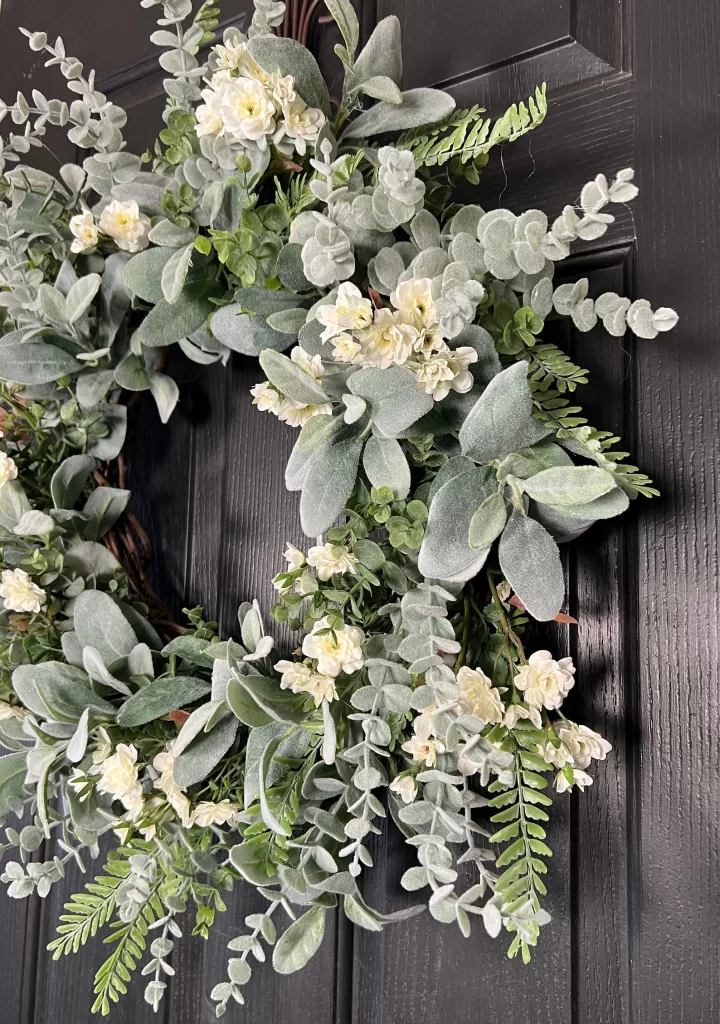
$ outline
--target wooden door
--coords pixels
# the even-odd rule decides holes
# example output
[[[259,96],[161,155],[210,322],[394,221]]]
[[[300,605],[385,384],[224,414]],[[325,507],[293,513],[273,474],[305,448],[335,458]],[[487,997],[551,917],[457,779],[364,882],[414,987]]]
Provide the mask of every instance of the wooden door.
[[[546,80],[551,108],[545,125],[491,161],[479,187],[461,197],[517,211],[535,205],[555,217],[595,174],[634,165],[641,194],[600,241],[583,249],[568,271],[589,278],[594,293],[610,289],[676,307],[681,317],[677,330],[654,341],[617,340],[598,330],[563,341],[593,377],[582,399],[598,426],[618,431],[663,492],[659,500],[638,502],[620,524],[598,525],[568,558],[571,606],[581,625],[553,640],[580,665],[574,699],[576,712],[613,742],[613,755],[597,769],[593,789],[556,806],[548,907],[554,917],[529,968],[506,960],[503,947],[476,929],[470,940],[422,915],[378,935],[356,931],[340,916],[307,970],[287,980],[257,969],[242,1017],[253,1024],[393,1024],[401,1020],[558,1024],[708,1024],[720,1016],[719,847],[720,836],[720,734],[716,448],[720,433],[717,348],[720,178],[717,171],[720,17],[714,0],[444,0],[365,0],[358,4],[365,36],[378,18],[397,13],[404,26],[405,86],[440,85],[465,106],[478,102],[496,113]],[[162,429],[148,400],[137,421],[130,447],[134,509],[154,537],[156,585],[177,614],[183,603],[200,603],[229,630],[239,601],[255,595],[267,605],[283,542],[300,540],[296,497],[283,492],[282,468],[292,445],[292,430],[252,410],[248,390],[261,376],[255,362],[237,357],[226,371],[215,367],[201,376],[179,360],[172,370],[185,386],[170,427]],[[51,95],[50,78],[14,31],[18,23],[64,35],[69,51],[99,68],[101,87],[130,110],[129,145],[141,150],[156,133],[161,80],[148,39],[153,16],[131,0],[4,0],[0,14],[0,95],[8,97],[37,74]],[[82,1024],[89,1019],[93,955],[53,964],[44,951],[62,902],[80,880],[73,876],[44,903],[3,903],[0,916],[2,1024]],[[167,1024],[194,1024],[215,1019],[208,991],[224,975],[225,945],[257,903],[254,894],[238,888],[208,943],[189,939],[179,951],[177,977],[160,1012]],[[393,834],[380,836],[365,895],[382,910],[393,910],[406,898],[398,885],[407,854]],[[138,985],[115,1012],[114,1020],[137,1024],[154,1019]],[[223,23],[244,24],[249,0],[224,0]],[[317,27],[310,41],[324,60],[332,53],[332,30]]]

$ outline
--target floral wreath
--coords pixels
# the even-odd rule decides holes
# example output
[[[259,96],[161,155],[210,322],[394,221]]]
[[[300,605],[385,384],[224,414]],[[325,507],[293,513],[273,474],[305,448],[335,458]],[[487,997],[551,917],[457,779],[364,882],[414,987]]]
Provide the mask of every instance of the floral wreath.
[[[93,881],[67,903],[50,948],[55,958],[77,951],[103,927],[113,950],[96,975],[94,1012],[107,1014],[142,961],[148,1003],[159,1008],[185,909],[194,907],[194,933],[206,938],[226,892],[243,881],[258,889],[260,908],[232,942],[227,977],[212,989],[218,1017],[236,1001],[268,945],[278,973],[300,970],[323,941],[326,914],[340,902],[352,923],[376,931],[423,908],[388,915],[365,904],[359,876],[373,865],[370,840],[388,813],[418,856],[401,881],[406,890],[427,892],[431,916],[469,935],[473,916],[527,962],[549,917],[544,908],[550,773],[556,793],[591,785],[590,762],[605,759],[611,744],[560,710],[574,683],[574,664],[543,649],[527,655],[521,638],[529,619],[576,622],[562,611],[565,589],[558,545],[626,510],[632,497],[658,494],[608,433],[589,426],[572,395],[588,374],[541,334],[552,311],[586,332],[600,319],[608,333],[651,339],[675,325],[676,313],[611,293],[589,298],[587,280],[553,286],[554,269],[576,240],[597,240],[614,220],[608,209],[637,195],[630,169],[589,182],[549,227],[545,214],[452,203],[456,180],[477,181],[493,147],[513,141],[543,122],[545,87],[492,122],[478,106],[458,111],[450,95],[434,89],[401,90],[400,24],[394,16],[380,21],[360,54],[358,21],[349,0],[325,0],[342,36],[343,92],[332,103],[314,56],[290,35],[298,20],[281,2],[257,0],[248,39],[233,27],[210,49],[219,9],[185,0],[140,0],[162,12],[152,40],[161,47],[167,104],[157,145],[140,158],[124,149],[125,113],[94,88],[94,76],[41,31],[24,35],[66,78],[72,103],[33,93],[0,108],[21,131],[0,143],[0,394],[4,434],[0,459],[0,665],[0,816],[26,816],[23,828],[5,827],[3,880],[11,897],[46,896],[71,861],[86,871],[106,833],[117,840]],[[303,637],[293,659],[277,660],[257,602],[239,608],[240,639],[222,638],[196,607],[177,628],[144,577],[145,534],[129,511],[122,452],[132,392],[150,391],[165,422],[178,399],[178,385],[163,371],[165,349],[174,343],[195,363],[227,362],[232,352],[258,356],[268,380],[252,389],[254,404],[300,430],[284,475],[288,489],[298,491],[307,551],[288,546],[270,614]],[[24,162],[52,124],[66,127],[70,141],[91,154],[53,176]],[[276,942],[277,919],[290,918]]]

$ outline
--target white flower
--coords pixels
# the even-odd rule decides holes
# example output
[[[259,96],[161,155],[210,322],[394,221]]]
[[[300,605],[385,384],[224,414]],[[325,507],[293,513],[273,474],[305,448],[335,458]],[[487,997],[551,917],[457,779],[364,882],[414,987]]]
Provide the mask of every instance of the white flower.
[[[22,720],[28,713],[25,708],[16,705],[12,705],[4,701],[0,701],[0,721],[5,721],[13,719],[17,719]]]
[[[425,708],[415,719],[413,723],[414,731],[416,736],[423,740],[427,739],[434,735],[435,729],[433,718],[434,714],[438,709],[437,704],[433,703]]]
[[[468,346],[463,346],[450,351],[448,355],[448,363],[454,374],[450,388],[459,393],[465,393],[471,390],[474,384],[474,379],[468,368],[470,364],[477,362],[478,354],[476,350]]]
[[[222,81],[220,85],[220,100],[219,109],[222,120],[224,133],[239,143],[254,142],[261,151],[267,148],[267,137],[275,132],[276,126],[275,118],[276,110],[272,97],[262,82],[249,78],[240,77]]]
[[[525,701],[532,706],[538,708],[544,707],[552,711],[559,707],[573,685],[575,668],[570,657],[555,661],[549,651],[542,650],[532,654],[525,665],[521,667],[514,679],[515,685],[524,692]]]
[[[330,702],[337,699],[336,682],[332,676],[325,675],[318,673],[313,673],[303,689],[312,696],[316,707],[319,707],[324,700]]]
[[[99,224],[100,231],[110,236],[117,245],[119,249],[133,253],[145,248],[149,245],[148,234],[150,226],[150,219],[140,212],[138,205],[134,200],[126,202],[114,200],[102,212]]]
[[[612,749],[612,745],[596,732],[583,725],[577,726],[569,722],[561,722],[553,725],[558,737],[569,752],[573,767],[579,769],[586,769],[590,764],[592,759],[605,760],[606,756]]]
[[[400,313],[403,321],[412,325],[420,330],[431,327],[437,323],[437,315],[432,295],[432,282],[428,277],[401,282],[396,289],[390,296],[390,302]]]
[[[491,681],[479,668],[474,671],[464,665],[457,674],[457,684],[462,693],[460,706],[463,713],[473,715],[487,723],[499,724],[502,720],[504,707],[499,690],[493,687]]]
[[[252,404],[257,406],[260,411],[268,411],[277,415],[282,401],[282,397],[276,389],[272,386],[266,381],[255,385],[249,390],[253,397]]]
[[[403,365],[413,353],[413,345],[419,335],[417,329],[400,321],[398,314],[388,309],[384,308],[376,311],[374,323],[364,330],[362,337],[364,361],[372,366],[386,368],[394,364]]]
[[[283,119],[281,133],[293,141],[295,148],[300,155],[305,155],[308,142],[314,142],[325,120],[323,112],[317,108],[308,107],[301,98],[297,97],[290,101],[282,103]],[[274,96],[277,100],[277,91]]]
[[[312,674],[312,669],[302,663],[285,660],[280,660],[275,664],[275,669],[281,673],[281,682],[280,684],[282,689],[290,689],[294,693],[298,693],[304,690],[305,685],[309,680]]]
[[[305,565],[306,559],[305,554],[300,550],[288,543],[283,556],[287,560],[289,570],[296,570]]]
[[[202,97],[205,102],[197,107],[195,111],[196,123],[195,129],[198,136],[220,135],[224,129],[224,123],[222,115],[222,100],[221,91],[216,88],[202,89]]]
[[[571,789],[576,784],[582,791],[588,786],[593,784],[593,779],[583,771],[574,768],[573,773],[573,783],[569,781],[564,772],[559,772],[555,779],[554,786],[558,793],[563,793]]]
[[[416,370],[416,377],[419,384],[427,394],[432,395],[435,401],[442,400],[449,392],[454,373],[449,362],[448,353],[440,352],[430,355],[424,362],[420,363]]]
[[[549,740],[544,743],[538,744],[536,749],[538,754],[546,763],[555,767],[561,769],[567,764],[572,764],[572,755],[565,745],[561,743],[558,747]]]
[[[414,801],[417,790],[417,784],[414,778],[408,774],[403,776],[398,776],[390,785],[390,790],[398,794],[404,804],[409,804]]]
[[[357,362],[361,362],[361,345],[350,333],[342,332],[333,337],[334,348],[333,349],[333,357],[336,361],[353,363]]]
[[[0,451],[0,487],[4,486],[8,481],[16,479],[18,474],[17,466],[13,459],[4,452]]]
[[[2,573],[2,581],[0,585],[0,598],[4,598],[4,607],[9,610],[17,612],[23,612],[40,613],[46,598],[45,592],[33,582],[27,572],[17,568],[13,570],[6,569]]]
[[[153,767],[160,773],[160,777],[154,782],[154,787],[164,793],[169,804],[174,809],[184,828],[189,828],[192,824],[189,798],[185,794],[185,790],[175,782],[173,773],[175,760],[173,752],[174,741],[171,741],[167,746],[165,751],[160,752],[153,760]]]
[[[514,728],[518,720],[522,719],[527,720],[529,719],[537,729],[542,729],[542,717],[539,709],[521,703],[516,704],[512,704],[506,709],[503,721],[503,724],[510,730]]]
[[[232,805],[228,798],[216,803],[208,801],[203,801],[198,804],[195,809],[192,816],[192,824],[207,827],[211,825],[221,825],[226,823],[231,820],[238,811],[238,806]]]
[[[120,743],[116,748],[114,753],[96,765],[92,770],[100,776],[97,786],[98,791],[108,794],[120,801],[129,813],[129,819],[134,822],[143,812],[143,794],[142,787],[138,779],[137,751],[133,744],[128,745]]]
[[[402,749],[408,752],[415,761],[424,761],[427,768],[432,768],[436,763],[438,753],[442,753],[445,749],[444,745],[439,740],[431,738],[423,739],[418,736],[414,736],[402,744]]]
[[[327,581],[335,574],[356,574],[357,557],[344,547],[327,543],[321,546],[313,546],[308,550],[307,561],[309,565],[317,569],[317,573],[321,581]]]
[[[89,211],[85,211],[72,217],[69,222],[69,228],[74,237],[71,247],[71,251],[77,253],[81,252],[98,244],[98,228],[95,222],[93,214]]]
[[[305,405],[290,399],[284,399],[280,404],[277,415],[281,421],[286,422],[293,427],[302,427],[311,418],[318,415],[331,415],[333,406],[329,403],[320,405]]]
[[[369,299],[363,297],[359,289],[350,282],[344,282],[339,286],[337,298],[334,305],[329,303],[323,304],[316,310],[316,318],[325,328],[320,339],[324,342],[347,330],[361,329],[373,324],[373,308]]]
[[[302,347],[298,345],[291,350],[290,357],[294,362],[317,380],[322,379],[324,371],[321,358],[319,355],[310,356]]]
[[[216,67],[219,69],[232,70],[238,70],[244,63],[248,55],[247,48],[247,42],[244,36],[238,33],[233,39],[229,39],[223,44],[219,44],[213,47],[216,57]]]
[[[336,677],[342,672],[350,674],[359,670],[364,664],[362,646],[365,638],[362,630],[357,627],[345,625],[330,631],[327,616],[315,623],[311,633],[304,638],[302,649],[306,656],[317,660],[317,669],[320,674]]]
[[[276,102],[282,106],[291,103],[296,100],[295,81],[291,75],[283,76],[276,74],[272,76],[272,94]]]
[[[112,740],[104,727],[100,727],[98,730],[99,741],[92,757],[93,764],[97,765],[112,754]]]

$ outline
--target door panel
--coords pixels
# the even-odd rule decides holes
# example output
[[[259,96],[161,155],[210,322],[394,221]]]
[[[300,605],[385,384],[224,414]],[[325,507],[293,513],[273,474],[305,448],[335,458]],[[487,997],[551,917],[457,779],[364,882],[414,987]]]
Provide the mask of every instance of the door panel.
[[[713,216],[720,203],[717,163],[720,13],[710,0],[691,5],[636,0],[366,0],[357,3],[365,38],[378,18],[395,13],[403,23],[405,86],[439,85],[453,93],[460,107],[478,103],[497,115],[547,81],[550,109],[544,125],[490,160],[478,189],[462,188],[459,199],[519,211],[535,205],[555,217],[593,175],[635,165],[641,192],[599,243],[584,244],[562,270],[569,280],[588,275],[592,294],[611,289],[677,307],[681,320],[677,330],[652,342],[610,339],[600,328],[581,336],[558,326],[556,338],[592,375],[580,398],[592,423],[618,432],[664,493],[661,499],[639,502],[619,524],[599,525],[567,555],[570,610],[581,622],[542,640],[573,655],[579,669],[570,709],[607,737],[615,748],[584,795],[557,801],[552,832],[548,906],[554,916],[528,969],[508,959],[477,925],[469,941],[423,915],[374,935],[354,928],[341,916],[329,928],[321,951],[302,974],[283,979],[259,964],[238,1019],[262,1024],[393,1024],[411,1014],[430,1024],[474,1020],[576,1024],[710,1024],[720,1016],[720,945],[717,922],[720,755],[716,439],[720,434],[716,335],[720,246]],[[229,367],[201,371],[173,353],[169,370],[181,383],[181,402],[169,428],[162,428],[151,401],[139,400],[127,452],[134,509],[156,549],[150,578],[175,614],[198,602],[230,632],[239,601],[257,596],[267,609],[285,541],[300,542],[297,497],[284,491],[282,471],[296,432],[253,409],[248,389],[262,377],[257,362],[234,357]],[[131,114],[125,136],[135,152],[152,144],[162,107],[162,79],[149,38],[154,16],[133,0],[100,5],[89,0],[4,0],[0,14],[0,96],[39,86],[49,95],[62,95],[63,83],[16,35],[17,23],[64,35],[69,51],[100,71],[101,87]],[[4,904],[0,919],[2,1024],[87,1024],[92,977],[102,951],[53,964],[44,950],[62,903],[81,881],[72,873],[46,903]],[[254,893],[238,888],[207,943],[189,938],[177,950],[178,971],[158,1018],[152,1015],[136,985],[114,1013],[113,1021],[194,1024],[215,1019],[208,992],[225,974],[226,944],[258,907]],[[368,901],[388,912],[412,902],[398,882],[412,855],[393,829],[376,838],[375,862],[364,883]],[[331,79],[336,75],[333,28],[316,27],[311,41]],[[245,25],[251,0],[224,0],[222,24]],[[58,133],[48,142],[62,161],[75,158]]]

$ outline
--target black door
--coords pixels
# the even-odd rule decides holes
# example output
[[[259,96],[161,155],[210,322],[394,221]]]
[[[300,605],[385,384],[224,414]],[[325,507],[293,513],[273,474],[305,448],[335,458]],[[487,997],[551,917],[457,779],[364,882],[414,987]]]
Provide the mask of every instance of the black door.
[[[621,434],[663,494],[651,503],[640,498],[620,526],[596,527],[568,564],[571,606],[581,625],[555,640],[580,666],[574,709],[615,746],[590,790],[557,807],[548,907],[553,916],[530,967],[524,968],[476,928],[470,941],[423,915],[378,935],[359,932],[340,918],[306,971],[286,981],[258,965],[241,1018],[256,1024],[393,1024],[407,1017],[428,1024],[474,1021],[563,1024],[713,1024],[720,1018],[719,872],[720,782],[719,614],[716,479],[720,408],[717,332],[720,304],[718,132],[720,16],[712,0],[365,0],[359,4],[365,36],[378,18],[397,13],[404,25],[405,86],[441,85],[463,106],[479,103],[496,113],[546,80],[551,108],[545,125],[492,161],[472,197],[485,207],[540,208],[555,217],[593,176],[633,165],[641,193],[598,244],[587,244],[569,270],[589,278],[594,292],[613,290],[675,307],[681,316],[678,329],[653,341],[611,338],[600,329],[563,341],[592,376],[583,401],[592,421]],[[269,604],[269,579],[278,569],[282,543],[300,540],[296,499],[282,487],[282,468],[293,442],[289,428],[252,410],[248,390],[261,376],[255,363],[238,357],[229,370],[214,368],[197,380],[187,364],[173,367],[184,386],[181,407],[164,429],[147,402],[137,419],[130,450],[134,508],[156,543],[155,582],[172,609],[199,602],[229,630],[239,601],[254,596]],[[156,135],[162,86],[148,38],[155,16],[133,0],[4,0],[0,14],[0,96],[38,84],[51,96],[63,86],[15,32],[17,24],[63,34],[69,52],[98,67],[100,86],[130,111],[127,139],[138,152]],[[89,1019],[91,981],[100,950],[54,965],[44,951],[62,904],[80,880],[73,875],[42,904],[3,902],[0,916],[2,1024],[82,1024]],[[209,991],[225,974],[226,943],[256,906],[255,894],[238,889],[207,944],[198,939],[181,944],[176,977],[161,1010],[167,1024],[213,1021]],[[383,836],[366,883],[368,900],[385,911],[400,904],[404,850],[392,837]],[[137,1024],[154,1019],[138,985],[122,1002],[113,1019]],[[310,43],[331,68],[332,29],[315,24]],[[244,25],[249,0],[225,0],[222,22]],[[64,160],[73,156],[56,138],[54,152]]]

